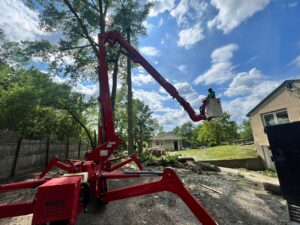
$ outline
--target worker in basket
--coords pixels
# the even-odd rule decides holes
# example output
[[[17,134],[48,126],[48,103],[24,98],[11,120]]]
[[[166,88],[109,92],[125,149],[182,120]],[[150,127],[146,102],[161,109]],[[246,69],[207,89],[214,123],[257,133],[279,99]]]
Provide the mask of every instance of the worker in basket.
[[[215,98],[215,90],[214,92],[212,88],[209,88],[208,91],[208,96],[206,98],[202,99],[202,104],[199,109],[200,110],[200,114],[203,116],[205,116],[205,109],[208,104],[210,100],[211,99]]]

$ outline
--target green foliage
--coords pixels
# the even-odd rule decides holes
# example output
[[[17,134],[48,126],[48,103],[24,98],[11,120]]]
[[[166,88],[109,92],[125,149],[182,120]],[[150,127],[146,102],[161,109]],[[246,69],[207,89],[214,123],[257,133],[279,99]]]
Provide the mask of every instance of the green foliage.
[[[147,165],[155,164],[163,166],[173,166],[177,161],[178,163],[179,155],[177,154],[172,154],[166,153],[163,155],[159,157],[156,156],[148,152],[145,152],[141,154],[140,157],[141,162]]]
[[[1,51],[0,58],[0,63],[1,65],[5,64],[9,64],[15,66],[13,67],[18,68],[22,67],[27,64],[29,60],[29,56],[25,54],[24,49],[26,45],[24,43],[26,42],[12,42],[6,39],[6,37],[3,30],[0,29],[0,53]]]
[[[230,114],[225,112],[222,116],[209,121],[204,121],[203,126],[202,126],[198,135],[198,140],[202,142],[202,143],[206,143],[210,146],[220,145],[222,143],[231,143],[231,141],[238,138],[238,127],[235,121],[230,120]]]
[[[160,127],[156,119],[153,118],[149,106],[144,103],[138,99],[133,99],[133,128],[135,139],[134,141],[136,146],[139,148],[139,152],[141,153],[141,151],[146,142],[150,141],[149,140]],[[127,104],[126,93],[125,95],[126,89],[124,85],[117,94],[116,100],[115,121],[116,131],[122,138],[126,143],[128,139],[127,133],[128,135],[128,123]]]
[[[271,170],[267,169],[263,171],[260,171],[260,172],[262,175],[274,178],[277,178],[278,177],[277,173]]]
[[[174,154],[172,155],[168,153],[164,154],[166,155],[163,155],[160,157],[159,158],[161,162],[162,166],[173,166],[177,161],[178,163],[179,156],[178,154]]]
[[[233,159],[254,158],[258,157],[255,145],[248,145],[244,146],[236,145],[221,145],[223,146],[210,147],[202,149],[182,150],[183,151],[170,152],[170,154],[179,154],[183,156],[184,157],[192,157],[196,159],[194,160],[212,160]]]
[[[137,43],[137,39],[138,35],[146,35],[146,29],[142,23],[146,18],[152,5],[145,0],[141,1],[136,0],[116,1],[106,0],[92,1],[88,0],[84,1],[74,0],[52,1],[32,0],[23,0],[24,3],[32,9],[39,12],[40,25],[42,29],[51,32],[62,32],[63,35],[58,43],[54,43],[50,44],[45,41],[31,42],[27,42],[27,51],[28,55],[41,57],[44,61],[50,65],[52,72],[60,72],[74,79],[89,79],[96,80],[98,51],[96,36],[100,31],[111,30],[118,30],[123,33],[130,27],[133,43]],[[112,65],[116,66],[116,52],[109,50],[108,57],[109,68],[112,69]],[[108,17],[107,11],[110,12]],[[68,63],[71,59],[72,63]]]
[[[157,160],[160,158],[148,152],[143,152],[143,153],[139,155],[139,157],[142,163],[146,165],[149,164],[159,161]]]
[[[243,139],[250,140],[248,139],[253,140],[253,134],[250,122],[249,120],[244,120],[240,128],[241,129],[240,132],[240,137]]]
[[[183,147],[188,148],[192,148],[200,144],[200,143],[198,139],[198,135],[201,125],[194,127],[192,123],[190,122],[186,122],[188,123],[184,123],[182,126],[174,128],[172,132],[182,137],[183,139],[182,141]]]
[[[129,29],[131,34],[133,44],[136,44],[138,35],[145,36],[147,30],[145,26],[144,26],[142,22],[145,21],[149,13],[149,11],[153,4],[143,0],[142,1],[138,0],[128,0],[126,1],[112,1],[112,7],[114,14],[110,28],[119,31],[125,35],[127,30]]]
[[[82,95],[72,91],[72,87],[66,84],[59,84],[52,82],[49,76],[33,68],[28,70],[23,70],[15,71],[6,65],[0,63],[0,77],[5,77],[5,82],[1,83],[0,96],[0,106],[1,110],[0,119],[0,129],[5,129],[18,130],[28,135],[53,135],[61,137],[79,137],[84,135],[82,127],[87,120],[88,115],[84,114],[85,110],[93,105],[93,100],[86,101]]]

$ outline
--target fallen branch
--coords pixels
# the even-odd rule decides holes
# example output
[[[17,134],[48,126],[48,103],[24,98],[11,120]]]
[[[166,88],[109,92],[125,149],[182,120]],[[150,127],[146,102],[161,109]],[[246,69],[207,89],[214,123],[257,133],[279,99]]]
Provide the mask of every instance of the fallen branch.
[[[215,189],[211,187],[201,184],[198,184],[201,186],[212,191],[222,195],[224,194],[222,192]]]
[[[210,171],[219,172],[221,171],[220,168],[214,165],[207,163],[199,161],[195,161],[197,162],[193,162],[196,164],[200,166],[201,166],[202,170],[206,171]]]

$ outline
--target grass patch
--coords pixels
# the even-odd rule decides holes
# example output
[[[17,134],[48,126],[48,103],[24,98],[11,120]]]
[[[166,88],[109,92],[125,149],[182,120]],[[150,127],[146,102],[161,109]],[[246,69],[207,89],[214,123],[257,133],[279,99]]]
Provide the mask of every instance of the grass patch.
[[[194,157],[196,161],[197,160],[212,160],[233,159],[254,158],[258,157],[256,150],[255,145],[247,145],[243,146],[237,145],[223,145],[225,146],[221,146],[211,147],[203,149],[199,149],[183,150],[174,152],[170,152],[171,155],[180,154],[182,158],[183,157]]]
[[[260,172],[262,175],[274,178],[277,178],[278,177],[276,172],[275,172],[271,170],[267,169],[263,171],[260,171]]]

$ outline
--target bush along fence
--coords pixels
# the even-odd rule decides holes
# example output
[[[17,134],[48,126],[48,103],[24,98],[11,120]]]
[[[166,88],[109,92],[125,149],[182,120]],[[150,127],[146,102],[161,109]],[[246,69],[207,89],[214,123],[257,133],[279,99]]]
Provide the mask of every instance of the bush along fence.
[[[41,169],[45,167],[50,159],[54,155],[61,159],[71,158],[72,159],[82,159],[84,155],[89,149],[90,146],[84,141],[73,138],[65,138],[64,140],[60,140],[56,138],[42,137],[27,137],[18,132],[10,131],[0,131],[0,179],[12,177]]]

